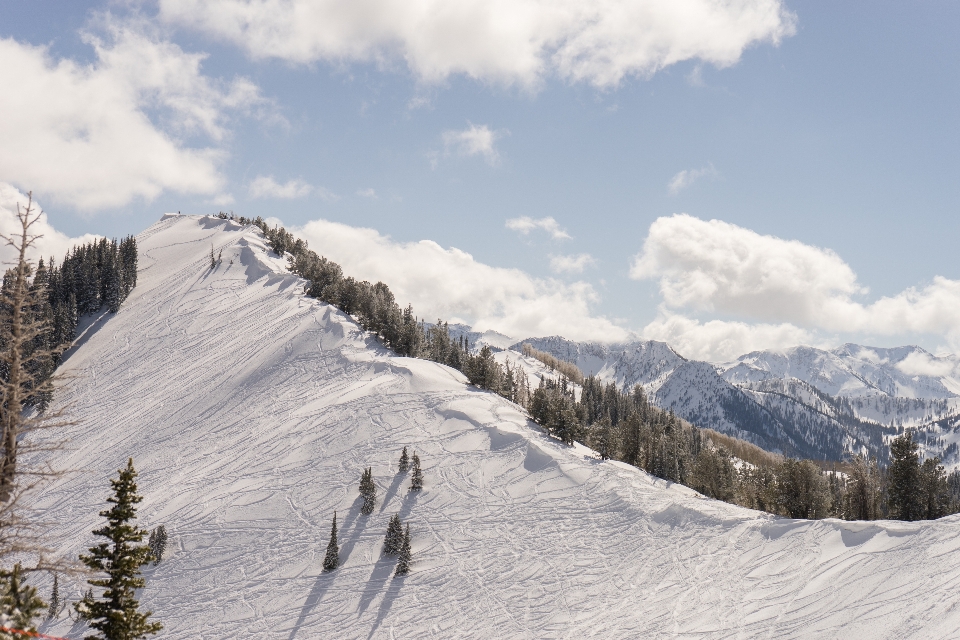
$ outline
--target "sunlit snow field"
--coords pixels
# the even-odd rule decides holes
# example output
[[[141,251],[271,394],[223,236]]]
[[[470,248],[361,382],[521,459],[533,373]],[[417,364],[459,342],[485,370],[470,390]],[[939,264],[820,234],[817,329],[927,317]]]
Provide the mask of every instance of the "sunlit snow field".
[[[302,280],[286,272],[255,228],[207,217],[168,216],[140,235],[139,283],[120,311],[91,326],[60,370],[67,376],[56,402],[69,404],[78,424],[68,430],[69,447],[55,462],[72,473],[41,493],[39,518],[55,523],[49,533],[60,553],[72,557],[90,545],[115,472],[132,455],[140,476],[142,526],[165,525],[171,535],[167,558],[149,569],[141,601],[164,625],[163,638],[697,638],[766,637],[919,638],[960,637],[960,516],[924,523],[809,521],[783,519],[718,502],[620,463],[599,461],[586,447],[569,448],[544,435],[519,408],[496,395],[470,387],[460,373],[435,363],[396,357],[335,308],[302,296]],[[393,578],[394,559],[379,554],[388,520],[396,512],[412,527],[414,564],[409,577]],[[409,478],[397,473],[396,462],[404,445],[420,455],[426,479],[422,493],[408,493]],[[321,567],[334,510],[340,524],[342,568],[325,575]],[[372,466],[379,499],[373,515],[361,515],[357,484],[366,466]],[[80,639],[86,631],[65,616],[40,628],[45,633]],[[66,588],[72,601],[86,587],[77,580]],[[223,261],[210,270],[211,242]]]

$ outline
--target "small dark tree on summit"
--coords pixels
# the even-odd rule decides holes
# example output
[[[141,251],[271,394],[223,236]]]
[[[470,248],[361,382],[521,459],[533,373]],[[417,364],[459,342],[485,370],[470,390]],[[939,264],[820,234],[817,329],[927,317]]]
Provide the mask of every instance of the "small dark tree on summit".
[[[372,468],[368,468],[362,473],[359,489],[360,495],[364,498],[364,502],[360,512],[366,516],[373,512],[376,501],[376,487],[372,478]]]
[[[384,542],[384,553],[388,555],[394,555],[400,552],[403,542],[403,526],[398,514],[394,514],[389,522]]]
[[[408,447],[404,446],[399,460],[399,472],[403,473],[409,471],[409,457],[407,452],[407,448]]]
[[[397,566],[396,565],[395,576],[403,576],[408,574],[410,570],[410,564],[412,559],[411,540],[409,524],[407,524],[402,543],[400,548]]]
[[[90,591],[75,607],[77,614],[102,634],[88,638],[110,640],[137,640],[157,633],[163,628],[160,623],[147,621],[153,612],[140,612],[135,590],[146,586],[139,569],[153,559],[149,546],[140,544],[147,532],[135,525],[137,506],[143,499],[137,494],[136,474],[131,457],[126,468],[120,470],[118,479],[110,480],[115,494],[107,500],[115,506],[99,514],[108,520],[106,526],[92,533],[107,540],[91,548],[89,555],[81,555],[80,560],[95,572],[106,574],[106,578],[95,578],[88,581],[92,586],[105,588],[102,596],[96,599]]]
[[[412,469],[410,491],[418,491],[423,489],[423,476],[420,464],[420,459],[415,452],[412,457]]]
[[[323,570],[328,572],[333,571],[339,567],[339,550],[337,538],[337,531],[336,512],[335,512],[332,525],[330,538],[323,563]]]

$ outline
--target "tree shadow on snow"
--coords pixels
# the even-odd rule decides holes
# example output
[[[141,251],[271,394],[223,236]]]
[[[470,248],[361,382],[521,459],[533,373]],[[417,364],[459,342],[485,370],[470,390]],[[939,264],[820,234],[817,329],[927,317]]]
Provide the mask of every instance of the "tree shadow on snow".
[[[363,614],[377,594],[382,591],[384,586],[394,570],[397,558],[394,556],[382,554],[377,562],[361,597],[359,608],[358,616]]]
[[[402,482],[409,475],[405,472],[398,472],[395,477],[390,487],[387,491],[382,502],[380,513],[383,513],[388,503],[397,493]]]
[[[66,362],[73,353],[74,353],[105,325],[108,320],[114,315],[107,310],[103,310],[92,314],[82,316],[78,322],[77,337],[68,349],[61,355],[61,363]]]
[[[409,491],[405,494],[400,511],[400,518],[406,524],[406,519],[419,499],[422,490],[418,491]]]
[[[371,639],[376,631],[388,615],[394,601],[398,595],[404,578],[403,577],[393,576],[379,608],[377,618],[368,636],[368,640]]]
[[[321,573],[317,578],[302,608],[299,616],[289,636],[289,640],[293,640],[303,625],[307,617],[319,603],[327,590],[332,584],[336,575],[336,571],[328,573]]]

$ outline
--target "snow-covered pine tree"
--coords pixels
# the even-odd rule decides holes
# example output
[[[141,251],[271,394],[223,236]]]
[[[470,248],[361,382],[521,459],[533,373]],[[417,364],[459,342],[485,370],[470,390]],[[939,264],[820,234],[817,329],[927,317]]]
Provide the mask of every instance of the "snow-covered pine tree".
[[[420,460],[415,451],[412,457],[412,469],[410,491],[418,491],[423,489],[423,476],[420,464]]]
[[[140,612],[135,590],[145,587],[145,582],[139,570],[153,559],[149,546],[141,544],[147,532],[136,525],[136,505],[143,500],[137,492],[136,479],[137,475],[131,457],[125,469],[119,470],[119,478],[111,481],[114,493],[108,500],[114,507],[99,513],[108,520],[105,526],[92,533],[107,540],[90,548],[89,555],[81,555],[80,560],[93,571],[106,574],[106,578],[94,578],[87,581],[91,586],[105,589],[100,598],[95,598],[91,591],[74,607],[80,618],[89,622],[90,626],[99,631],[103,640],[138,640],[157,633],[163,628],[159,622],[149,622],[150,611]]]
[[[384,553],[388,555],[395,555],[400,551],[403,541],[403,526],[397,513],[391,517],[387,530],[384,542]]]
[[[368,515],[373,512],[376,501],[376,486],[373,481],[372,476],[372,467],[365,469],[362,475],[359,487],[359,491],[364,500],[361,510],[361,514]]]
[[[167,544],[168,536],[164,525],[161,524],[151,532],[148,543],[154,558],[154,565],[159,564],[163,558]]]
[[[409,471],[409,458],[406,445],[404,446],[399,460],[399,472],[403,473]]]
[[[407,524],[401,545],[399,553],[398,561],[395,572],[395,576],[403,576],[409,574],[412,553],[411,548],[411,541],[409,524]]]
[[[33,624],[33,619],[39,617],[46,604],[37,596],[36,588],[23,583],[21,564],[17,563],[11,571],[0,571],[0,626],[36,634],[36,629]],[[21,638],[24,634],[10,634],[0,632],[0,639],[8,639]]]
[[[337,528],[336,511],[334,514],[330,537],[326,551],[325,557],[323,563],[323,570],[328,572],[339,568],[339,549],[337,537]]]
[[[54,619],[58,616],[62,609],[62,599],[60,593],[59,586],[58,575],[54,573],[54,579],[46,619]]]

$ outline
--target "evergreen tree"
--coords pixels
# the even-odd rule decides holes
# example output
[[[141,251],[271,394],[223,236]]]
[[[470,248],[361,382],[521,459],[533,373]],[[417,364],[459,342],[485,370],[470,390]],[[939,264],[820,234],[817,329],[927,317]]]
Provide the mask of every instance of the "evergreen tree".
[[[420,460],[415,451],[412,457],[412,469],[410,491],[418,491],[423,489],[423,476],[420,464]]]
[[[37,595],[35,587],[24,584],[21,565],[17,562],[12,571],[0,571],[0,626],[36,634],[36,629],[33,624],[33,619],[39,617],[46,605]],[[0,633],[0,639],[8,639],[21,638],[24,634],[12,634]]]
[[[921,500],[920,509],[922,513],[922,518],[930,520],[937,519],[948,514],[950,507],[951,495],[945,471],[937,457],[924,461],[920,468],[920,488]]]
[[[47,613],[47,619],[54,619],[58,617],[62,609],[62,599],[60,593],[59,586],[58,575],[54,573],[54,580],[50,598],[50,601]]]
[[[396,577],[406,575],[410,572],[410,565],[412,557],[411,544],[411,540],[409,524],[407,524],[399,552],[398,561],[395,572]]]
[[[151,532],[148,543],[154,558],[154,565],[158,565],[163,558],[167,544],[168,538],[165,526],[161,524]]]
[[[125,469],[120,469],[118,479],[111,481],[114,494],[107,500],[114,506],[99,514],[108,520],[105,526],[93,532],[95,536],[106,538],[103,542],[89,549],[89,555],[81,555],[80,560],[93,571],[106,574],[107,578],[94,578],[87,581],[91,586],[105,589],[100,598],[93,597],[92,590],[74,607],[80,617],[100,633],[86,637],[90,640],[136,640],[158,633],[163,628],[160,623],[147,621],[153,612],[140,612],[135,590],[146,586],[139,569],[153,559],[149,546],[141,544],[147,532],[135,524],[137,506],[143,499],[137,494],[136,473],[131,457]]]
[[[362,474],[359,489],[360,494],[364,500],[361,510],[361,514],[368,515],[373,512],[376,500],[376,487],[372,478],[372,468],[366,468]]]
[[[404,446],[399,460],[399,472],[403,473],[409,471],[409,459],[406,446]]]
[[[888,501],[892,518],[909,521],[919,520],[925,515],[922,503],[922,495],[919,455],[918,451],[919,445],[913,440],[912,433],[908,431],[892,441],[890,447],[891,462],[888,473],[889,480],[888,495]]]
[[[853,458],[845,495],[844,517],[849,520],[873,520],[880,517],[880,476],[876,459],[867,460],[864,456],[858,455]]]
[[[323,563],[323,570],[328,572],[333,571],[339,567],[339,548],[337,538],[337,527],[336,512],[335,512],[331,529],[331,533]]]
[[[401,549],[403,541],[403,527],[399,515],[396,514],[390,518],[384,542],[384,553],[388,555],[393,555],[398,553]]]

